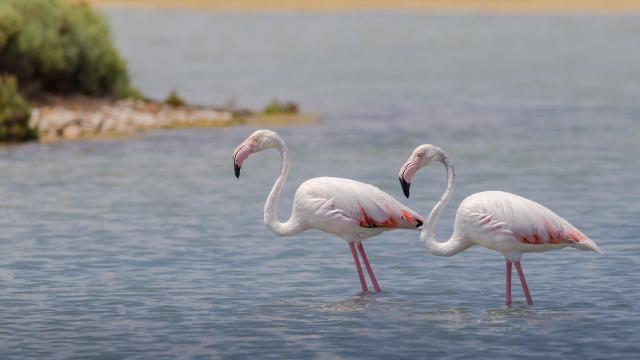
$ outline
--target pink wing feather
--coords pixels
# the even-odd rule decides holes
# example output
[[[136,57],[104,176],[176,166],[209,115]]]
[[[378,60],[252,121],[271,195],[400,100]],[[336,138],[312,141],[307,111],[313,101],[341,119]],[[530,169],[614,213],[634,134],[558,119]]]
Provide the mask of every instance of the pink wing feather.
[[[322,206],[323,211],[336,212],[356,222],[360,227],[371,228],[401,228],[414,229],[421,226],[423,222],[422,217],[414,211],[402,204],[393,197],[374,186],[364,183],[348,179],[327,177],[322,177],[309,180],[305,184],[305,192],[312,197],[322,199],[330,199],[328,204]]]
[[[474,222],[477,228],[487,233],[496,234],[511,235],[515,240],[525,244],[574,244],[588,241],[592,241],[579,230],[564,219],[545,207],[535,202],[513,194],[495,191],[476,193],[466,206],[469,216]]]

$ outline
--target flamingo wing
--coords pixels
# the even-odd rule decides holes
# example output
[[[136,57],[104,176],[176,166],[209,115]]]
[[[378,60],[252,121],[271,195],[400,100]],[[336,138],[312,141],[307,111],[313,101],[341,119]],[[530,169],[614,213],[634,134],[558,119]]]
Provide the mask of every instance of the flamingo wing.
[[[423,225],[423,219],[419,214],[402,204],[390,195],[376,187],[368,184],[348,179],[325,177],[308,180],[305,184],[306,191],[316,199],[325,199],[321,206],[317,207],[317,212],[322,212],[326,216],[336,218],[343,217],[364,228],[399,228],[414,229]]]
[[[600,252],[600,250],[594,242],[569,222],[542,205],[530,200],[510,193],[495,191],[490,191],[471,195],[473,197],[466,208],[468,217],[477,229],[487,234],[496,235],[504,235],[512,237],[516,241],[525,244],[541,245],[548,244],[579,245]]]

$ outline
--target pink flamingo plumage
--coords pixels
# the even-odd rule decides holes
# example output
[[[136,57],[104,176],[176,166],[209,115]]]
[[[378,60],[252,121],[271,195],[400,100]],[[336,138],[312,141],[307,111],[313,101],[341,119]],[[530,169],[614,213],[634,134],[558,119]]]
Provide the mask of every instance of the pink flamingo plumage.
[[[309,179],[299,186],[294,196],[292,214],[285,223],[279,221],[276,214],[277,203],[288,174],[291,163],[286,144],[276,132],[269,130],[257,130],[238,146],[233,153],[235,176],[239,177],[242,164],[250,154],[273,148],[280,152],[282,159],[281,171],[266,201],[264,211],[264,222],[273,233],[279,236],[292,236],[309,229],[317,229],[334,235],[345,240],[349,244],[363,292],[368,290],[357,252],[359,251],[376,293],[381,290],[365,252],[362,242],[366,239],[392,229],[418,229],[423,223],[421,216],[375,186],[344,178],[324,177]]]
[[[448,180],[447,188],[441,199],[434,207],[430,213],[420,235],[421,239],[430,253],[437,256],[452,256],[475,245],[479,245],[503,253],[506,263],[506,304],[511,305],[511,278],[512,264],[515,265],[528,305],[533,303],[520,262],[522,254],[528,252],[543,252],[563,248],[568,246],[585,250],[591,250],[603,254],[597,244],[564,219],[542,205],[514,194],[498,191],[490,191],[475,193],[465,198],[457,210],[452,237],[447,242],[436,242],[435,237],[435,224],[442,210],[450,200],[454,191],[455,173],[453,164],[443,150],[428,143],[416,148],[399,172],[399,179],[405,194],[408,198],[411,181],[417,171],[435,161],[441,162],[446,167]]]

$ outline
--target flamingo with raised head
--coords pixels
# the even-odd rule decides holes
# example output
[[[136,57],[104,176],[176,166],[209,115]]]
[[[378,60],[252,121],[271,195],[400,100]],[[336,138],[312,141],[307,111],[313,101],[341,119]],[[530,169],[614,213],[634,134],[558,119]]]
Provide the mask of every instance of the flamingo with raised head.
[[[289,172],[291,162],[286,144],[278,134],[271,130],[257,130],[238,146],[233,153],[235,176],[239,177],[241,167],[250,154],[273,148],[280,152],[282,160],[280,174],[266,200],[264,211],[264,222],[276,236],[292,236],[309,229],[317,229],[334,235],[346,241],[350,248],[363,292],[368,290],[356,248],[357,247],[376,293],[381,290],[367,257],[362,243],[366,239],[391,229],[418,229],[423,223],[421,216],[375,186],[344,178],[324,177],[309,179],[299,186],[294,196],[292,212],[289,219],[283,223],[278,220],[276,212],[278,200]]]
[[[502,253],[506,262],[506,305],[511,305],[511,282],[512,264],[515,266],[528,305],[533,304],[520,261],[523,253],[551,251],[569,246],[580,249],[590,250],[603,254],[598,245],[570,223],[547,208],[535,202],[511,193],[499,191],[486,191],[473,194],[464,199],[457,210],[452,237],[448,241],[442,242],[435,241],[435,224],[442,211],[453,195],[455,179],[455,170],[452,162],[443,150],[430,144],[425,144],[416,148],[399,172],[399,179],[405,196],[409,197],[410,183],[417,171],[435,161],[442,163],[446,169],[448,179],[446,191],[427,217],[427,221],[421,232],[420,237],[431,254],[438,256],[452,256],[475,245],[479,245]]]

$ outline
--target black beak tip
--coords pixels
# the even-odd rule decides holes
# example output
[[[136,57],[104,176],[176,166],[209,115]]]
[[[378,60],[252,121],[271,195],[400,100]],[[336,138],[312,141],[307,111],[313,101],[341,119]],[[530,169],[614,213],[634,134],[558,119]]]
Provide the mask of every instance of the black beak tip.
[[[240,171],[241,167],[234,163],[234,171],[236,178],[239,178],[240,175]]]
[[[410,194],[410,186],[411,184],[406,182],[401,176],[399,179],[404,195],[408,198],[409,198]]]

